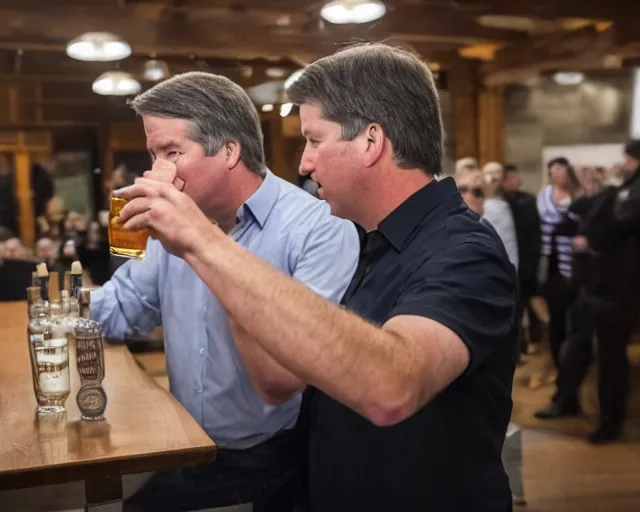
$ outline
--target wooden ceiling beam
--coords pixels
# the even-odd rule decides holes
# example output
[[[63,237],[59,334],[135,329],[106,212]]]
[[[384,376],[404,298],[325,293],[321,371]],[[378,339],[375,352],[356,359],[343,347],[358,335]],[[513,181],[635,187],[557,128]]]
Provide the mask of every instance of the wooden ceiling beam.
[[[577,30],[544,37],[533,38],[525,42],[507,45],[497,51],[494,60],[481,65],[481,71],[486,85],[501,85],[506,83],[520,81],[525,77],[534,75],[542,71],[556,69],[574,69],[591,68],[598,63],[601,67],[606,55],[615,51],[616,45],[615,31],[612,29],[599,33],[593,26]]]
[[[478,16],[486,14],[531,17],[544,19],[559,18],[584,18],[598,20],[621,20],[640,15],[640,3],[623,0],[592,1],[578,0],[457,0],[452,5],[457,5],[461,13],[473,14]]]
[[[372,40],[392,36],[413,41],[461,45],[484,41],[517,39],[521,34],[514,31],[481,27],[471,19],[461,17],[449,9],[400,4],[379,22],[360,26],[338,26],[320,22],[318,13],[305,9],[300,13],[300,2],[291,3],[291,25],[281,26],[277,20],[282,13],[270,11],[274,6],[266,2],[255,9],[227,9],[224,5],[193,10],[187,3],[183,15],[172,16],[173,12],[161,3],[132,4],[117,8],[110,6],[86,6],[81,10],[74,7],[45,4],[38,9],[10,8],[3,2],[0,12],[0,39],[3,48],[31,45],[43,50],[61,51],[68,40],[86,31],[112,31],[127,40],[137,54],[160,53],[171,55],[184,55],[194,53],[201,57],[246,58],[293,56],[307,61],[333,52],[337,42],[359,39]]]
[[[23,51],[23,66],[20,73],[15,73],[11,65],[10,52],[0,50],[0,80],[55,82],[91,82],[102,73],[115,68],[114,63],[104,62],[83,62],[72,59],[61,53],[55,54],[41,52]],[[163,58],[167,64],[172,75],[192,71],[205,71],[223,75],[246,87],[273,80],[267,75],[269,68],[280,68],[285,77],[300,67],[291,61],[270,62],[261,60],[239,62],[231,60],[175,58],[160,56],[157,58]],[[130,73],[140,80],[144,81],[143,73],[146,57],[133,56],[121,62],[117,68]],[[244,76],[242,67],[250,67],[252,72],[251,76]]]

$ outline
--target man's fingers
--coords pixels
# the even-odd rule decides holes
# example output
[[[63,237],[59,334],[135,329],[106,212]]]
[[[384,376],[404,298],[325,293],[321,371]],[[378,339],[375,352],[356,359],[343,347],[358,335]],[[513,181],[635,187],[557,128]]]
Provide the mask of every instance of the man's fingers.
[[[138,231],[150,227],[151,221],[151,210],[146,210],[139,214],[137,214],[131,218],[128,219],[123,225],[124,229],[131,231]]]
[[[173,180],[173,184],[175,188],[179,191],[181,191],[183,190],[185,185],[185,181],[182,179],[178,177],[177,177]]]
[[[144,196],[139,196],[131,199],[120,211],[119,218],[120,223],[125,225],[131,219],[149,210],[155,198]]]

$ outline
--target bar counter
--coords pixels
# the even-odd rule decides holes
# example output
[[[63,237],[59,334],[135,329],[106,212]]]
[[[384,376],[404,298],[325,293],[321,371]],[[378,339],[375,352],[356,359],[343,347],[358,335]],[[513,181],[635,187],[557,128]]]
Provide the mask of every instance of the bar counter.
[[[168,393],[159,387],[137,364],[125,346],[105,344],[105,377],[103,384],[108,400],[104,421],[82,421],[75,399],[80,385],[75,363],[75,349],[70,346],[71,393],[65,404],[66,415],[38,420],[27,343],[27,302],[0,303],[0,489],[22,488],[84,480],[87,510],[103,510],[103,504],[112,503],[108,510],[119,510],[122,496],[121,475],[156,470],[171,467],[184,467],[213,461],[215,457],[215,444],[180,404]]]

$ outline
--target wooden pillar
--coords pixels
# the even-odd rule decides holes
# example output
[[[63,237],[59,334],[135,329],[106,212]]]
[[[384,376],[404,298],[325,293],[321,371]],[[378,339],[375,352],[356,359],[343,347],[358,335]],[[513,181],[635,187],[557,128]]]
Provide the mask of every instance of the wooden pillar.
[[[479,90],[478,99],[478,145],[479,149],[478,158],[483,163],[494,161],[504,164],[504,122],[503,99],[504,90],[502,86],[496,86],[488,88],[484,87]]]
[[[19,90],[16,85],[12,85],[8,87],[9,105],[9,123],[13,124],[17,124],[20,120],[20,107]]]
[[[468,61],[462,61],[454,67],[449,72],[449,83],[456,159],[468,157],[478,158],[478,115],[477,100],[478,84],[476,68]]]
[[[270,146],[269,150],[270,158],[269,165],[273,173],[291,182],[291,178],[286,159],[285,142],[283,131],[283,119],[276,111],[268,118],[268,124],[269,134],[268,139]]]
[[[486,87],[481,84],[476,67],[470,63],[462,62],[451,70],[449,79],[455,144],[456,148],[456,158],[473,157],[477,159],[480,165],[490,161],[504,162],[504,129],[503,90],[502,86]]]
[[[16,186],[16,195],[19,205],[19,225],[21,241],[26,247],[34,247],[35,243],[35,219],[32,199],[31,178],[31,156],[24,148],[14,153],[15,176]]]

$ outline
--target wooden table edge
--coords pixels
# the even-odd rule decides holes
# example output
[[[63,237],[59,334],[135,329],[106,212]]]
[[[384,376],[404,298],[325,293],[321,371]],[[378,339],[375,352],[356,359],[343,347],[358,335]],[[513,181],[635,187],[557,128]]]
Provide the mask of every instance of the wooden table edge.
[[[88,460],[81,463],[75,461],[69,464],[53,465],[44,470],[40,467],[36,467],[13,471],[3,472],[0,476],[0,490],[5,490],[49,485],[88,480],[95,476],[119,474],[120,475],[140,473],[170,468],[178,468],[210,463],[216,460],[216,445],[212,442],[212,446],[182,449],[155,454],[130,457],[125,456],[106,461],[102,459]],[[126,466],[125,472],[122,467]]]

